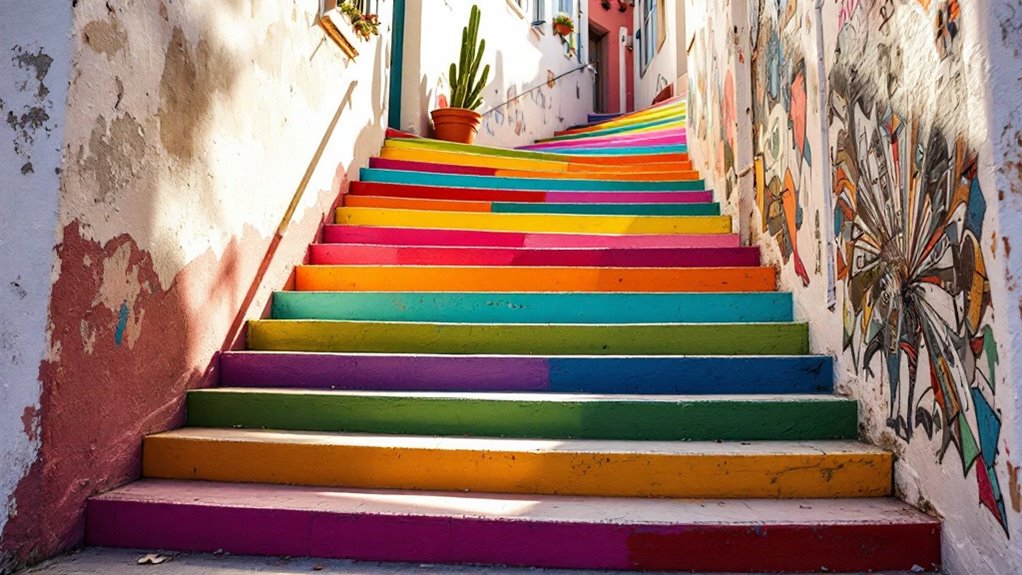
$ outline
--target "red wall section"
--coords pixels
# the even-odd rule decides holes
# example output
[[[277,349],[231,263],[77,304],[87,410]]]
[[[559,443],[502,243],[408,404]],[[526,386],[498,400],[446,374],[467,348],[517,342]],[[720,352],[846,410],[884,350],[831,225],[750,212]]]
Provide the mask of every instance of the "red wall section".
[[[618,42],[618,30],[622,27],[626,27],[631,35],[633,28],[633,6],[628,6],[625,12],[619,12],[619,0],[610,0],[610,8],[605,10],[601,0],[589,0],[588,9],[591,23],[608,31],[607,44],[607,77],[605,81],[607,96],[604,112],[634,111],[634,63],[633,52],[626,50],[625,55],[626,94],[627,94],[626,110],[620,110],[619,83],[623,67],[619,57]]]

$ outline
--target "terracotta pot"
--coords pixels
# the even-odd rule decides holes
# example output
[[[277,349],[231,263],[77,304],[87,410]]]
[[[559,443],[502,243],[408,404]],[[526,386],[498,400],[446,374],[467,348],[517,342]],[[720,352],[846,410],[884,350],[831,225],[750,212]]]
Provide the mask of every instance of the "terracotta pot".
[[[572,27],[564,24],[554,24],[554,32],[563,37],[570,35],[573,31]]]
[[[441,108],[431,112],[434,125],[434,138],[441,140],[469,144],[473,144],[481,122],[481,115],[473,110],[457,108]]]

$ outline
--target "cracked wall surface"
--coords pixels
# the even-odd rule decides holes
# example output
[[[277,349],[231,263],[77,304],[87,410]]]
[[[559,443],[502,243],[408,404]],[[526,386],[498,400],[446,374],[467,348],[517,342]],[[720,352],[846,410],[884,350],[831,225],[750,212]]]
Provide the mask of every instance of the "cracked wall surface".
[[[1022,305],[1017,289],[1020,231],[1020,83],[1022,79],[1022,3],[1017,0],[953,1],[922,0],[832,1],[789,0],[752,2],[747,15],[727,3],[689,2],[706,13],[693,31],[690,145],[694,155],[738,218],[743,236],[763,246],[766,259],[781,268],[781,286],[795,293],[797,317],[810,320],[813,350],[838,357],[837,390],[860,400],[860,430],[867,439],[897,453],[896,490],[902,498],[944,519],[945,567],[950,574],[1022,572],[1022,498],[1019,494],[1019,409],[1022,384],[1018,375]],[[751,138],[735,137],[745,126],[751,128]],[[734,95],[725,88],[730,77],[735,79]],[[751,153],[751,165],[735,159]]]
[[[0,0],[0,14],[25,14],[24,21],[0,19],[0,136],[0,186],[5,186],[0,233],[0,271],[2,400],[0,411],[0,573],[81,543],[85,499],[139,476],[141,436],[177,426],[182,420],[184,391],[213,381],[216,351],[238,343],[231,328],[263,312],[272,290],[283,286],[347,184],[348,177],[382,142],[386,119],[390,13],[381,14],[383,37],[358,43],[359,57],[347,59],[316,25],[315,2],[238,0],[215,4],[159,0],[79,0],[44,14],[28,1]],[[273,236],[307,169],[319,157],[283,240]],[[252,287],[259,270],[266,269],[262,284]]]
[[[56,228],[68,76],[69,45],[66,36],[72,18],[69,5],[41,12],[30,2],[19,0],[0,0],[0,77],[0,268],[0,532],[24,508],[12,495],[38,456],[41,441],[40,414],[40,363],[48,352],[46,337],[47,312],[51,291],[50,279],[53,241]],[[0,551],[0,573],[12,566],[11,558]]]

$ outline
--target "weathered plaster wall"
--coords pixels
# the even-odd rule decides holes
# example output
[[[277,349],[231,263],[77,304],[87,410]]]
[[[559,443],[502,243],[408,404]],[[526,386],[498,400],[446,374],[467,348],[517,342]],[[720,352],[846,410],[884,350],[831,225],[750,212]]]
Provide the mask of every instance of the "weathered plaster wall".
[[[72,15],[70,5],[55,6],[53,10],[38,10],[36,3],[23,0],[0,0],[0,91],[0,201],[0,533],[19,509],[12,495],[38,454],[40,443],[39,414],[41,388],[39,366],[47,351],[46,332],[53,240],[56,227],[68,76],[69,43],[65,31],[69,29]],[[8,560],[0,553],[0,572],[10,566]]]
[[[467,23],[472,4],[479,4],[482,11],[479,36],[487,42],[483,63],[491,65],[490,79],[483,93],[483,104],[479,110],[484,116],[477,144],[511,147],[531,143],[536,139],[550,137],[554,131],[584,122],[592,107],[593,75],[583,68],[554,81],[556,77],[581,66],[588,59],[566,54],[564,43],[553,33],[549,22],[535,29],[531,27],[531,13],[521,14],[506,1],[480,2],[473,0],[409,0],[407,4],[402,107],[402,128],[427,137],[430,133],[429,112],[445,103],[450,91],[447,76],[450,63],[456,62],[459,54],[461,30]],[[581,36],[578,45],[587,46],[587,28],[584,17],[574,19]]]
[[[53,553],[81,540],[83,503],[88,496],[115,487],[138,475],[141,436],[180,424],[185,389],[207,384],[215,374],[215,352],[231,342],[231,326],[262,312],[271,290],[284,284],[351,174],[381,144],[385,125],[390,14],[383,14],[383,39],[355,43],[361,54],[351,62],[315,26],[316,2],[236,0],[218,3],[117,0],[78,0],[63,26],[55,22],[54,37],[70,39],[70,50],[49,68],[55,76],[48,98],[62,101],[65,86],[70,104],[57,142],[37,136],[34,144],[51,152],[32,159],[36,175],[61,170],[58,206],[53,185],[50,228],[36,234],[45,273],[42,285],[34,268],[24,290],[33,294],[50,284],[49,253],[55,252],[44,349],[22,357],[27,366],[18,378],[39,377],[41,388],[30,379],[21,380],[16,402],[18,434],[4,433],[0,446],[13,445],[22,474],[35,445],[40,453],[8,503],[0,550],[9,560],[22,561]],[[308,185],[283,240],[273,239],[276,228],[311,163]],[[34,70],[15,66],[17,75],[38,86]],[[259,268],[266,268],[261,289],[252,288]],[[25,99],[4,105],[21,115]],[[25,42],[22,49],[35,54],[41,46]],[[54,151],[63,153],[63,165],[53,163]],[[56,121],[64,111],[54,102]]]
[[[590,23],[608,32],[605,40],[607,77],[603,79],[606,91],[605,113],[634,111],[635,83],[634,67],[635,61],[631,52],[625,49],[622,63],[619,39],[620,28],[626,28],[628,38],[633,34],[633,7],[626,3],[626,8],[623,12],[619,10],[619,2],[614,0],[607,9],[603,7],[601,0],[588,0]],[[620,85],[623,76],[626,84],[624,110],[621,106]]]
[[[1015,271],[1022,262],[1013,247],[1020,236],[1019,173],[1022,3],[1017,0],[983,1],[894,0],[766,1],[751,2],[748,16],[714,7],[690,54],[692,81],[693,156],[728,194],[731,164],[741,176],[743,149],[753,152],[752,211],[736,210],[742,230],[782,269],[781,284],[795,293],[798,316],[811,321],[814,351],[838,356],[838,391],[859,398],[863,435],[897,453],[896,489],[903,498],[943,517],[946,569],[951,574],[1022,573],[1022,496],[1019,491],[1020,379],[1016,373],[1022,315]],[[729,90],[717,88],[710,78],[727,77],[734,71],[736,101],[749,94],[752,113],[743,116],[740,102],[731,110]],[[732,114],[751,128],[751,139],[728,138]],[[751,67],[747,76],[741,75],[742,47],[747,40]],[[748,37],[721,41],[722,34],[748,26]],[[745,197],[748,184],[739,182],[736,194]]]

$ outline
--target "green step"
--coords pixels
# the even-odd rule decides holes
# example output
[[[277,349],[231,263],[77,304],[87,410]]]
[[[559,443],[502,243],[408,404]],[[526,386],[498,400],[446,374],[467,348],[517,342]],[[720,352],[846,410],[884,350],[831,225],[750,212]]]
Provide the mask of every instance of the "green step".
[[[857,402],[841,397],[813,395],[667,396],[530,393],[382,392],[221,388],[190,391],[187,400],[188,425],[195,427],[241,428],[444,436],[645,440],[773,440],[854,439],[857,435]]]

